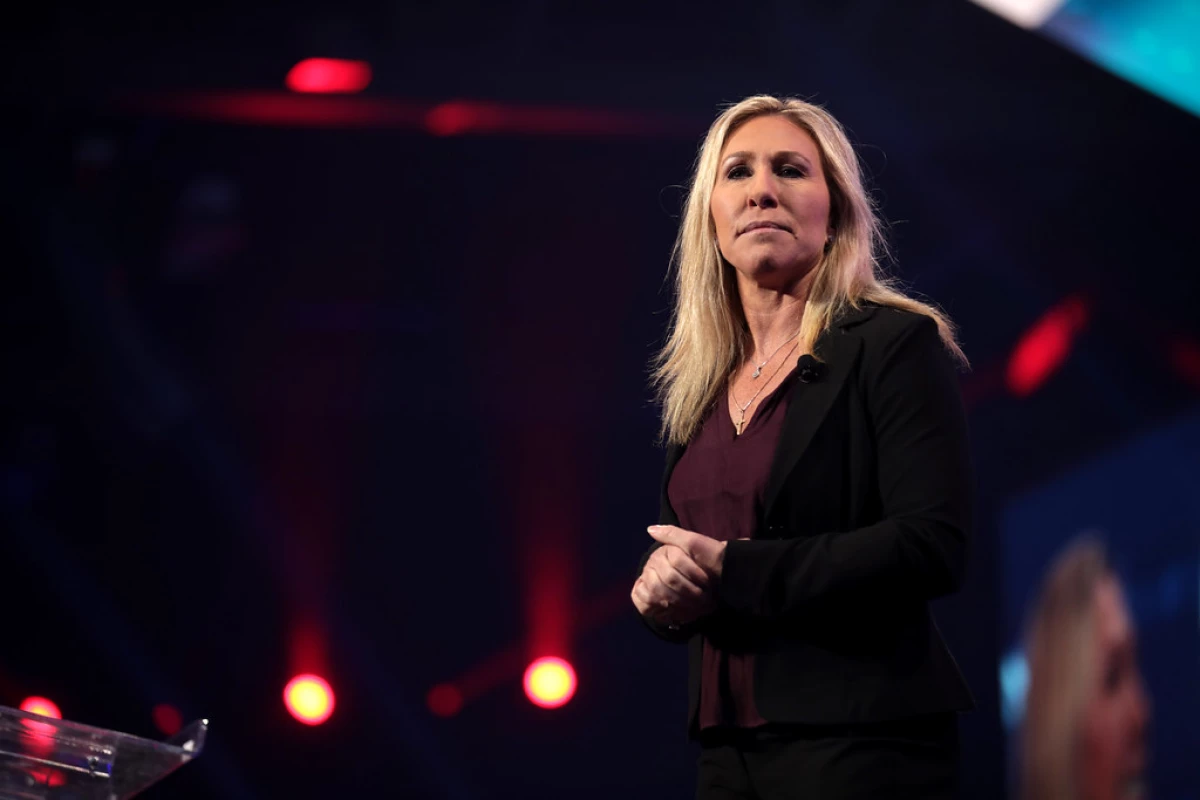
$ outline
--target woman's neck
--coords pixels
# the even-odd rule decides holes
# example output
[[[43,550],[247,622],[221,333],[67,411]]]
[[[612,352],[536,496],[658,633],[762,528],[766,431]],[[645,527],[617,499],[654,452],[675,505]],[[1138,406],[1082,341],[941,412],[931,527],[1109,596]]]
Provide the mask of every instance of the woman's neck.
[[[742,306],[752,342],[748,357],[760,362],[799,332],[811,282],[807,276],[798,285],[783,291],[768,289],[752,284],[748,286],[740,286]]]

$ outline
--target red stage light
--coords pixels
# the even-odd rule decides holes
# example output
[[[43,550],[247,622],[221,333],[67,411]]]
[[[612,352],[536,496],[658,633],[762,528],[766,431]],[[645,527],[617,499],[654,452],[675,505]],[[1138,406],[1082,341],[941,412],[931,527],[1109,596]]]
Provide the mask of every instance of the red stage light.
[[[369,84],[373,75],[367,62],[361,61],[325,58],[310,58],[301,61],[291,68],[286,78],[286,86],[293,91],[301,93],[342,94],[362,92]]]
[[[20,706],[20,710],[30,713],[61,720],[62,716],[60,709],[55,703],[48,699],[42,697],[32,696],[25,699]]]
[[[577,685],[576,675],[573,668],[566,660],[555,657],[544,657],[536,660],[529,665],[524,674],[524,687],[527,696],[534,704],[544,708],[557,708],[568,702],[574,695]]]
[[[155,725],[164,735],[172,736],[179,732],[183,724],[182,715],[179,710],[168,704],[157,704],[152,710],[152,718]]]
[[[289,681],[284,690],[284,699],[285,705],[294,718],[305,724],[318,725],[326,721],[332,715],[335,705],[334,693],[329,683],[319,676],[311,674],[302,674],[296,676]]]
[[[426,699],[427,705],[431,712],[438,716],[447,717],[455,715],[462,709],[464,702],[463,693],[456,687],[448,682],[432,687],[428,693]]]
[[[1015,347],[1007,365],[1006,382],[1011,394],[1023,397],[1033,393],[1060,368],[1070,353],[1075,338],[1087,323],[1089,312],[1088,304],[1082,297],[1072,296],[1048,311],[1027,331]]]
[[[427,130],[438,136],[453,136],[470,132],[477,127],[486,115],[486,109],[479,104],[457,101],[443,103],[430,110],[426,116],[425,122]]]
[[[22,720],[22,725],[25,729],[20,738],[22,743],[32,755],[42,758],[48,758],[54,747],[55,742],[54,735],[55,730],[54,725],[27,720]],[[53,701],[42,697],[32,696],[27,698],[18,706],[24,712],[58,720],[62,719],[61,711]],[[47,786],[59,786],[65,784],[65,778],[58,770],[37,768],[30,771],[30,775],[37,781]]]
[[[27,720],[22,720],[22,726],[27,730],[26,743],[34,750],[38,752],[47,752],[53,745],[52,736],[55,731],[54,726],[48,723],[43,723]],[[27,698],[20,704],[20,709],[25,712],[58,720],[62,719],[61,711],[55,703],[43,697],[32,696]]]

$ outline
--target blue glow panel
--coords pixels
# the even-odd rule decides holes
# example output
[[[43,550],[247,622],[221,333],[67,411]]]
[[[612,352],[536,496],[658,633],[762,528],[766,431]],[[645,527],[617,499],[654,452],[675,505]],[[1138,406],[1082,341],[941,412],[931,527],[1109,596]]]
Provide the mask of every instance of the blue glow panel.
[[[1200,0],[1068,0],[1038,29],[1042,32],[1112,72],[1200,116]]]

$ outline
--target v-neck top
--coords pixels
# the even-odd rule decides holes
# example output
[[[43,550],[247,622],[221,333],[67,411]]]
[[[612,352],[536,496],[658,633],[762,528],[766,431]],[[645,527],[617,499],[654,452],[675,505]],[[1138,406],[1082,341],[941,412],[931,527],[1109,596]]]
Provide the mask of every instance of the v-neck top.
[[[753,537],[760,526],[767,484],[788,404],[788,395],[795,376],[795,369],[763,400],[741,434],[737,435],[724,392],[706,415],[696,436],[689,444],[671,474],[667,496],[683,528],[723,541]],[[757,711],[753,693],[754,653],[727,651],[704,636],[699,713],[699,729],[726,726],[749,728],[767,724]]]

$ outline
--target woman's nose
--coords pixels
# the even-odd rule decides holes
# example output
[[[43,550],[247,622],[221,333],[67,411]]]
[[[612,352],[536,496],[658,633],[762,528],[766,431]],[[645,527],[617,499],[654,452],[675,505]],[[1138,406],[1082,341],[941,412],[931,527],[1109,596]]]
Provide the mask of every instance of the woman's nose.
[[[778,205],[777,191],[773,180],[770,175],[763,176],[756,176],[750,187],[749,201],[751,205],[763,208],[772,208]]]

